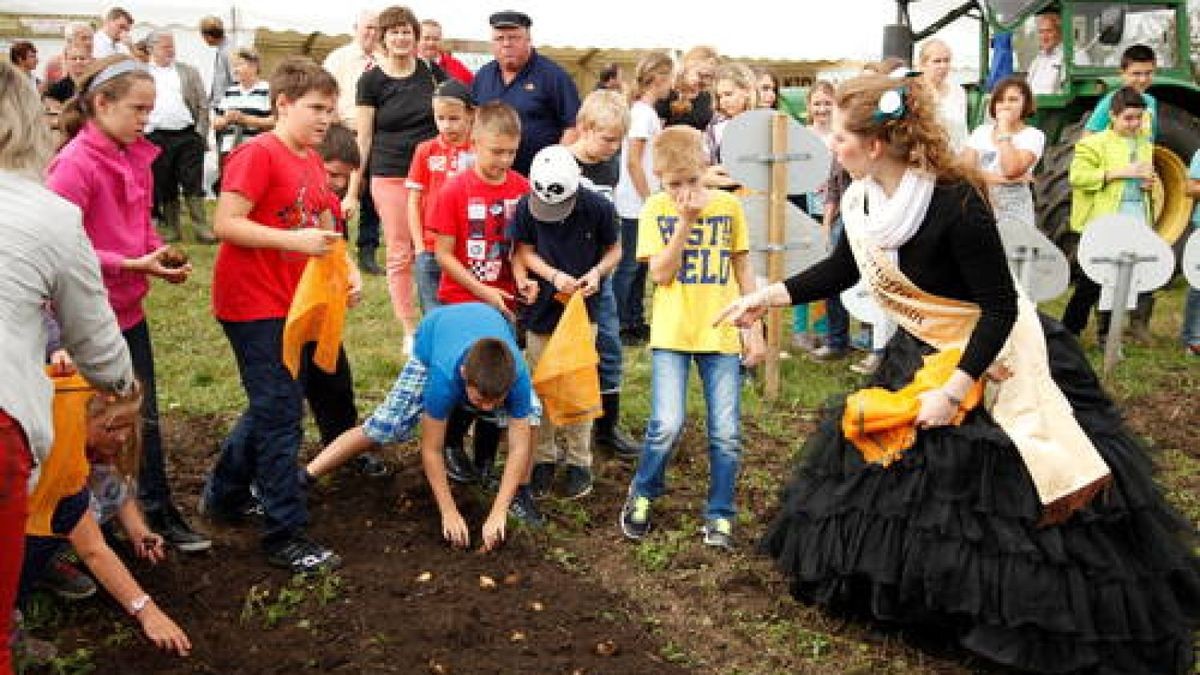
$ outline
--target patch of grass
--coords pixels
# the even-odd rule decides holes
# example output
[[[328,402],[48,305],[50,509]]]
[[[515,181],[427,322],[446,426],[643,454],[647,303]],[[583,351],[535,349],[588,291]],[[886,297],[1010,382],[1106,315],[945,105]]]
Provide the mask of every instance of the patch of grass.
[[[48,668],[56,675],[84,675],[95,672],[96,667],[92,660],[94,655],[92,649],[80,647],[69,653],[56,656],[49,661]]]
[[[638,564],[646,571],[655,572],[667,569],[688,541],[694,537],[698,526],[692,518],[683,517],[677,528],[660,532],[657,536],[651,536],[641,541],[634,550],[634,557]]]
[[[312,600],[318,606],[323,607],[338,597],[342,583],[341,578],[337,574],[325,571],[315,575],[294,575],[287,584],[280,587],[273,597],[269,584],[263,586],[253,585],[246,593],[239,619],[243,625],[250,623],[257,617],[261,618],[262,624],[265,628],[274,628],[286,619],[298,614],[307,601]],[[307,629],[312,624],[305,619],[301,621]]]

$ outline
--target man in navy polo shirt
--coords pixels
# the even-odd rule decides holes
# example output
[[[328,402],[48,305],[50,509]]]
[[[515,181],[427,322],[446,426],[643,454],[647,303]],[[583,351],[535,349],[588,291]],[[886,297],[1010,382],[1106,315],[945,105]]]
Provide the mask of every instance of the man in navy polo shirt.
[[[565,70],[551,60],[538,54],[532,47],[530,32],[531,21],[528,15],[515,11],[502,11],[490,15],[494,60],[486,64],[477,72],[472,85],[472,94],[479,105],[494,100],[500,100],[516,109],[521,121],[521,139],[513,169],[527,176],[534,155],[545,146],[573,141],[575,120],[580,104],[577,88]]]

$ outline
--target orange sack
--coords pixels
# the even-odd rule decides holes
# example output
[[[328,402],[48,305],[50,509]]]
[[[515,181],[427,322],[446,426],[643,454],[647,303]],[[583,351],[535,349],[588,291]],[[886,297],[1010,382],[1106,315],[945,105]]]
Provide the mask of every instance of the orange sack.
[[[53,403],[53,442],[48,456],[40,468],[38,482],[28,501],[29,513],[26,528],[27,535],[52,536],[51,519],[61,499],[79,492],[86,484],[90,471],[90,465],[86,456],[88,405],[96,391],[80,374],[68,376],[51,377],[55,388]]]
[[[566,426],[603,416],[597,367],[599,361],[583,295],[575,292],[567,302],[565,310],[546,346],[533,374],[533,385],[542,402],[545,413],[555,425]]]
[[[897,391],[876,387],[860,390],[847,398],[842,421],[842,430],[845,437],[857,447],[866,461],[887,466],[896,461],[915,443],[917,431],[915,421],[920,410],[920,394],[943,386],[954,372],[961,358],[961,349],[951,349],[926,356],[922,368],[915,373],[912,383]],[[981,379],[968,393],[950,424],[960,425],[967,413],[982,401],[983,384]]]
[[[325,255],[309,259],[297,288],[285,322],[282,349],[283,362],[294,378],[298,377],[302,350],[308,342],[317,342],[313,360],[324,372],[335,372],[342,337],[349,290],[349,268],[344,240],[338,238]]]

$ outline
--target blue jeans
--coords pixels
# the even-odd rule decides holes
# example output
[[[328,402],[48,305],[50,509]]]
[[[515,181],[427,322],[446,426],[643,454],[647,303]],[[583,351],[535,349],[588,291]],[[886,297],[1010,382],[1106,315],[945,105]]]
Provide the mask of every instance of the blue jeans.
[[[1184,315],[1181,331],[1181,338],[1185,346],[1200,345],[1200,289],[1192,287],[1187,291]]]
[[[652,350],[651,397],[651,411],[642,452],[631,488],[633,494],[651,499],[661,496],[665,491],[665,472],[683,428],[686,416],[686,401],[688,378],[691,361],[696,362],[703,387],[706,403],[710,469],[710,481],[705,519],[734,517],[735,484],[740,465],[740,391],[742,372],[739,354],[731,354],[682,352],[656,348]]]
[[[264,546],[271,547],[301,533],[308,523],[306,498],[298,480],[297,461],[303,437],[302,421],[304,393],[303,382],[293,379],[282,361],[282,335],[284,322],[281,318],[245,322],[221,322],[234,353],[249,405],[221,445],[219,458],[204,489],[207,503],[220,511],[234,511],[246,502],[252,482],[258,489],[265,516]]]
[[[142,423],[143,456],[138,478],[139,501],[145,511],[154,511],[166,507],[171,501],[171,494],[165,470],[165,457],[157,407],[154,361],[151,338],[147,322],[143,320],[122,333],[129,349],[134,371],[143,388]]]
[[[638,262],[636,257],[638,220],[621,218],[621,231],[622,256],[613,274],[612,282],[621,329],[637,328],[645,324],[644,315],[644,299],[647,271],[647,264]]]
[[[441,271],[434,253],[428,252],[422,252],[416,256],[415,267],[415,273],[419,300],[421,304],[422,311],[427,314],[442,304],[436,299],[441,277]]]
[[[826,312],[828,327],[827,341],[829,346],[834,349],[849,349],[849,315],[838,293],[826,299]],[[831,225],[831,248],[836,247],[843,235],[844,227],[842,219],[839,215]]]
[[[601,285],[594,319],[597,325],[597,334],[596,345],[599,356],[598,368],[601,393],[610,393],[617,392],[621,389],[623,355],[619,332],[620,326],[615,295],[611,278],[603,278]]]

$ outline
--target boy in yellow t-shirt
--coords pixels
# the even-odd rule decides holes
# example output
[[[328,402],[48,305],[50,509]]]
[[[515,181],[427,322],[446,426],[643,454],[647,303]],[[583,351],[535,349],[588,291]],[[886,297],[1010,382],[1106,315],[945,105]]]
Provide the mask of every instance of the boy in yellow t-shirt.
[[[748,232],[740,201],[726,192],[703,189],[700,178],[707,164],[700,132],[688,127],[672,127],[662,132],[653,142],[653,165],[663,190],[647,199],[640,214],[636,253],[638,260],[648,262],[650,276],[655,283],[650,340],[652,351],[652,403],[643,449],[620,520],[624,535],[639,540],[651,530],[650,502],[663,494],[666,467],[684,424],[688,376],[692,360],[696,362],[706,397],[710,464],[710,486],[703,530],[705,544],[732,550],[733,543],[734,489],[740,463],[740,389],[743,365],[756,364],[766,352],[759,326],[740,331],[728,324],[713,328],[711,320],[726,304],[755,289],[748,254]]]

